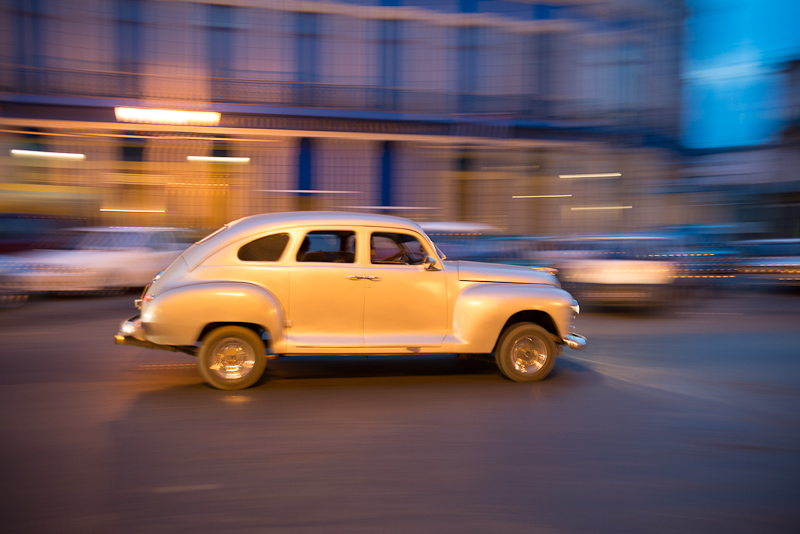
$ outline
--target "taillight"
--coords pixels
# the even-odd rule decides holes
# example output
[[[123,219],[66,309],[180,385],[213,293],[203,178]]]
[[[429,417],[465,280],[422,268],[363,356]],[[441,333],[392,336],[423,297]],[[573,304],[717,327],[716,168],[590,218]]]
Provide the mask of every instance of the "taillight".
[[[147,303],[154,299],[154,295],[148,294],[148,292],[152,285],[157,281],[164,271],[160,271],[153,279],[144,289],[142,295],[141,299],[136,299],[135,303],[137,308],[141,310],[142,304]]]
[[[145,291],[140,299],[135,299],[135,307],[141,311],[143,304],[149,302],[155,298],[154,295],[146,294],[148,288],[149,290],[149,284],[145,289]]]

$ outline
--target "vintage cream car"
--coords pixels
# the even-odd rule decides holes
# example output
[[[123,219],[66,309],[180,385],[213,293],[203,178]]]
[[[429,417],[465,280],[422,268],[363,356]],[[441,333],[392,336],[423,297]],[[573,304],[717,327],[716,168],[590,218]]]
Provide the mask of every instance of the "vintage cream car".
[[[563,289],[553,272],[526,267],[445,260],[420,226],[409,220],[389,216],[323,212],[297,212],[250,216],[230,223],[189,248],[148,286],[137,304],[142,313],[122,323],[115,343],[196,354],[199,372],[208,384],[221,389],[241,389],[253,385],[265,371],[267,360],[281,356],[314,355],[391,355],[458,354],[464,357],[493,355],[502,374],[513,381],[538,381],[549,374],[562,345],[580,350],[587,340],[573,332],[572,322],[579,312],[578,303]]]

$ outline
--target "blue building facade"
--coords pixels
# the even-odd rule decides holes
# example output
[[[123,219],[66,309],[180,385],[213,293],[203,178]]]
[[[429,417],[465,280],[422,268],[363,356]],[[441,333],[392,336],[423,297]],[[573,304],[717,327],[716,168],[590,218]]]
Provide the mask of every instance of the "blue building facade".
[[[512,233],[545,234],[626,230],[695,221],[677,195],[652,195],[666,181],[677,180],[682,6],[679,0],[527,1],[507,0],[245,1],[207,2],[183,0],[2,0],[0,18],[0,85],[3,161],[4,211],[78,211],[101,222],[211,226],[251,213],[292,209],[347,209],[395,213],[421,220],[486,222]],[[120,107],[218,112],[220,121],[211,125],[121,122],[113,111]],[[68,161],[9,156],[33,138],[42,151],[84,154],[84,160]]]

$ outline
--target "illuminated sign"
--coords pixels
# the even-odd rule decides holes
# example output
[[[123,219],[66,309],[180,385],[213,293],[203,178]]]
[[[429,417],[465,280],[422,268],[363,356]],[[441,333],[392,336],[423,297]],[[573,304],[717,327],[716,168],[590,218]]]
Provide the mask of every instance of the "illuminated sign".
[[[156,109],[138,108],[116,107],[115,110],[116,119],[121,122],[127,122],[160,124],[210,126],[216,126],[220,123],[221,114],[217,112]]]

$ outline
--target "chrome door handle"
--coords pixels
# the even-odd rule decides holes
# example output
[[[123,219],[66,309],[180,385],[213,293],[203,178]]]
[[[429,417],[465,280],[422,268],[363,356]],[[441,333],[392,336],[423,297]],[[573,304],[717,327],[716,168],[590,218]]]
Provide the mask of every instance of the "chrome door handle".
[[[368,276],[364,276],[364,278],[369,280],[376,281],[380,281],[381,279],[382,278],[378,276],[366,275]]]
[[[364,275],[350,275],[345,277],[351,280],[360,280],[366,278],[366,276]]]

